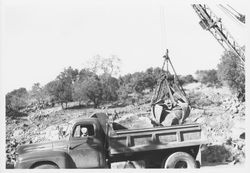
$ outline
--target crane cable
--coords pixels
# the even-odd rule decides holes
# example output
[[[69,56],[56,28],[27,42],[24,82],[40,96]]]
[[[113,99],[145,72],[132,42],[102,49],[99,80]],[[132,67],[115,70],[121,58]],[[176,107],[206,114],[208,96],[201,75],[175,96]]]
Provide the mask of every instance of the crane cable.
[[[245,24],[245,15],[242,14],[235,10],[234,8],[227,4],[227,6],[228,6],[240,16],[236,16],[236,18],[240,21]]]
[[[167,33],[166,20],[165,9],[162,5],[160,8],[160,16],[161,32],[161,42],[162,50],[164,50],[167,46]]]
[[[164,84],[164,80],[166,82],[167,82],[167,86],[168,86],[168,83],[166,79],[166,77],[170,74],[169,69],[169,63],[174,73],[174,79],[176,79],[177,83],[177,85],[176,85],[179,90],[183,92],[184,96],[186,96],[186,94],[183,88],[180,84],[180,82],[177,75],[172,63],[168,55],[168,48],[166,51],[166,54],[163,56],[164,60],[161,70],[163,75],[160,77],[162,78],[159,83],[157,89],[156,89],[154,94],[151,100],[151,106],[156,98],[157,99],[159,96],[161,91]],[[167,36],[166,27],[166,19],[164,7],[161,6],[160,11],[161,18],[162,20],[161,24],[162,42],[162,46],[165,47],[167,43],[166,34]],[[166,66],[166,73],[164,70],[165,64]],[[169,91],[170,93],[170,88],[168,87],[167,88]],[[155,96],[155,99],[154,98]]]
[[[235,14],[234,14],[229,10],[225,7],[223,5],[219,4],[219,6],[224,13],[230,18],[234,20],[235,22],[239,23],[239,22],[236,17]]]
[[[228,4],[229,7],[235,11],[238,15],[235,14],[227,8],[221,4],[219,4],[219,5],[224,12],[230,15],[231,18],[232,16],[234,20],[237,19],[236,21],[239,22],[240,20],[240,22],[245,24],[245,16],[239,13],[230,6]]]

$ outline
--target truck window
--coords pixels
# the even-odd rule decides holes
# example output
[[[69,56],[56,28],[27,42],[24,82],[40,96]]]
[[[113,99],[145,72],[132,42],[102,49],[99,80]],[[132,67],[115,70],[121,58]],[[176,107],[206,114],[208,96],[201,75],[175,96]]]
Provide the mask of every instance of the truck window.
[[[93,125],[77,125],[74,130],[73,137],[80,138],[78,137],[82,137],[93,136],[94,134],[94,129]]]

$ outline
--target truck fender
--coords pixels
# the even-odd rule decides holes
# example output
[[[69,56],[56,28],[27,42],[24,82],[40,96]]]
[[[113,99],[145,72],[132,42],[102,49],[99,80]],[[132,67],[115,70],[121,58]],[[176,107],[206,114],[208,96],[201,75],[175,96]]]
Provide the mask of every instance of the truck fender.
[[[75,165],[72,159],[68,154],[68,153],[61,151],[39,151],[41,152],[31,153],[26,155],[25,157],[27,157],[27,161],[24,157],[22,161],[21,161],[24,167],[22,168],[34,168],[39,165],[46,163],[50,163],[55,165],[59,168],[74,168]]]

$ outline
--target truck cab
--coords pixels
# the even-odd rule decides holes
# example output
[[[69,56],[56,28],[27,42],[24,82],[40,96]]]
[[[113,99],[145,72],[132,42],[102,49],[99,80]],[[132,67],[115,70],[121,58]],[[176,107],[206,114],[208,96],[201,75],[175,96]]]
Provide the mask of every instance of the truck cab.
[[[90,119],[84,119],[81,121],[77,121],[73,126],[69,141],[69,148],[68,153],[71,157],[77,168],[102,168],[106,167],[106,162],[105,162],[107,154],[107,151],[105,147],[105,134],[102,129],[99,122],[98,123],[97,119],[93,119],[89,118]]]
[[[62,140],[50,142],[34,144],[30,144],[24,145],[18,147],[17,152],[18,156],[17,161],[15,168],[79,168],[103,168],[107,167],[106,161],[108,156],[106,146],[107,146],[105,134],[97,118],[80,118],[73,121],[69,123],[70,129],[66,135],[68,136],[66,140]]]

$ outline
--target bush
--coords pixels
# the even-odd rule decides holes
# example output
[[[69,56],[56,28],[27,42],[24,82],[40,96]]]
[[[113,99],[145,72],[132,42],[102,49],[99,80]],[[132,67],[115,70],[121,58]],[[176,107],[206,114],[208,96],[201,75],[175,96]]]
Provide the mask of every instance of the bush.
[[[56,100],[54,101],[61,103],[62,108],[64,108],[63,105],[63,103],[66,103],[66,109],[67,107],[67,103],[71,101],[72,101],[72,85],[69,83],[62,80],[57,79],[53,81],[52,81],[47,84],[46,83],[45,89],[47,93],[48,93],[52,100]]]
[[[180,84],[183,85],[195,82],[197,82],[197,79],[196,81],[192,75],[187,75],[185,76],[180,76],[179,79]]]
[[[10,109],[17,110],[17,111],[27,106],[28,104],[28,93],[26,89],[24,88],[20,88],[18,89],[11,91],[13,92],[7,93],[5,100],[6,98],[6,108]]]
[[[226,51],[222,57],[221,60],[220,64],[218,64],[218,73],[219,79],[220,79],[226,83],[230,88],[237,96],[240,101],[245,101],[245,73],[244,69],[240,66],[240,61],[238,57],[233,53],[228,51]]]
[[[84,92],[83,94],[87,96],[87,98],[93,102],[94,103],[94,107],[96,108],[100,105],[103,100],[103,87],[101,82],[99,78],[93,77],[92,77],[88,79],[83,81],[82,86],[83,84],[83,92]]]
[[[110,75],[106,74],[105,74],[101,76],[100,75],[100,80],[102,84],[103,89],[103,93],[102,98],[103,100],[108,102],[113,101],[119,100],[118,99],[118,94],[119,84],[118,79],[115,78]]]
[[[203,84],[209,85],[212,86],[220,86],[222,85],[219,79],[217,74],[217,70],[213,69],[211,70],[200,70],[196,71],[197,79],[197,80]]]

